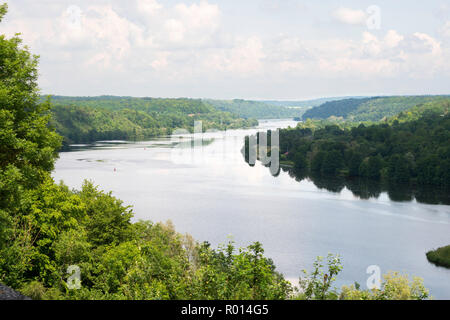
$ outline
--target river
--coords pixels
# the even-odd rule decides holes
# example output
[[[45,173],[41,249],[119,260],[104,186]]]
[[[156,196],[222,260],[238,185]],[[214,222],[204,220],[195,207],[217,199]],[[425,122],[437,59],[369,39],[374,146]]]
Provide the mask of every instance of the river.
[[[196,240],[209,242],[214,246],[227,242],[230,237],[240,246],[246,246],[257,240],[263,244],[266,256],[272,258],[277,268],[287,279],[295,281],[304,269],[310,270],[316,256],[325,256],[329,253],[341,254],[344,268],[336,283],[337,287],[357,281],[364,289],[368,276],[366,269],[372,265],[379,266],[383,274],[393,270],[424,278],[425,285],[436,299],[450,299],[450,270],[434,266],[427,261],[425,254],[428,250],[450,244],[450,206],[419,203],[415,200],[399,202],[392,201],[387,193],[381,193],[377,198],[361,199],[345,188],[340,192],[331,192],[317,187],[308,179],[299,182],[283,171],[276,177],[272,176],[269,169],[258,163],[252,168],[245,162],[241,152],[244,136],[263,130],[295,126],[296,122],[284,120],[265,120],[255,129],[210,133],[202,135],[185,135],[183,139],[165,137],[143,142],[105,142],[87,146],[77,146],[70,152],[62,152],[52,175],[56,181],[62,180],[72,188],[79,188],[85,178],[91,180],[103,190],[110,191],[128,205],[132,205],[135,216],[133,220],[172,221],[179,232],[191,234]]]

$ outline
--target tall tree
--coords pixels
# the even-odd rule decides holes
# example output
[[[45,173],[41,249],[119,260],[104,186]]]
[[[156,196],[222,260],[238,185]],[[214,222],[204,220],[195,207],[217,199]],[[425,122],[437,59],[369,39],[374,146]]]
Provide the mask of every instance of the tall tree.
[[[23,45],[18,33],[9,39],[4,35],[0,35],[0,251],[6,244],[6,239],[10,239],[11,226],[20,219],[20,214],[30,201],[30,192],[42,183],[49,175],[53,167],[61,141],[60,137],[48,127],[50,102],[40,103],[37,80],[38,76],[38,57],[30,53],[27,47]],[[0,23],[7,12],[7,5],[3,3],[0,7]]]

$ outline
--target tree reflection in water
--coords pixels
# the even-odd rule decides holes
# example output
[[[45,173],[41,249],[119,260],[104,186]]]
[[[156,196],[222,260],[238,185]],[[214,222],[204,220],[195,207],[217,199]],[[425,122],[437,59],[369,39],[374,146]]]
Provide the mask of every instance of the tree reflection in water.
[[[400,202],[410,202],[415,200],[420,203],[431,204],[439,204],[450,205],[450,190],[440,189],[435,187],[392,183],[362,178],[348,178],[340,176],[328,176],[311,174],[307,169],[299,170],[289,166],[281,166],[280,170],[272,176],[278,177],[283,172],[289,174],[289,176],[299,182],[307,179],[313,182],[317,188],[326,190],[335,193],[341,193],[345,188],[351,191],[353,195],[361,199],[366,200],[374,198],[379,198],[382,193],[386,192],[391,201]],[[249,164],[249,137],[246,137],[241,152],[244,159],[251,167],[255,166]],[[269,168],[270,164],[264,165]]]
[[[331,192],[338,193],[342,192],[345,188],[351,191],[353,195],[361,199],[367,200],[373,198],[377,199],[383,192],[387,192],[390,200],[397,202],[408,202],[416,200],[418,202],[428,204],[441,204],[450,205],[450,195],[448,190],[441,190],[436,188],[424,187],[408,185],[384,183],[377,181],[359,178],[330,177],[310,175],[304,171],[299,171],[292,168],[283,167],[282,171],[286,173],[291,177],[300,182],[307,179],[313,182],[317,188],[326,190]]]

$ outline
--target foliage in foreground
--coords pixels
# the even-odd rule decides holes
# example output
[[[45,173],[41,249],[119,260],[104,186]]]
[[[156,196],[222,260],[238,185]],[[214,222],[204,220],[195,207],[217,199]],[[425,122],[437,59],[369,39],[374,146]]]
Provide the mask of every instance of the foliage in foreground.
[[[171,223],[164,224],[145,221],[131,223],[132,211],[109,193],[101,192],[89,182],[85,182],[80,191],[72,191],[62,184],[56,186],[50,178],[33,193],[31,205],[27,214],[23,214],[14,226],[14,237],[7,240],[0,253],[0,281],[35,299],[139,299],[184,299],[188,300],[207,299],[223,300],[334,299],[427,299],[428,293],[419,278],[410,283],[406,276],[395,274],[387,275],[381,291],[364,291],[354,287],[344,287],[341,292],[331,286],[342,269],[340,257],[328,255],[326,266],[321,258],[315,261],[313,273],[305,273],[299,282],[300,288],[295,288],[277,272],[273,262],[265,256],[261,244],[255,243],[245,248],[236,249],[232,242],[213,250],[208,243],[198,243],[189,236],[177,233]],[[81,289],[71,289],[68,268],[73,265],[79,266],[81,273]]]
[[[343,286],[340,291],[331,285],[336,281],[338,275],[342,269],[341,259],[339,255],[328,254],[325,263],[323,257],[318,257],[314,263],[312,272],[303,271],[304,276],[299,279],[299,289],[294,298],[301,300],[425,300],[430,298],[429,291],[424,287],[422,278],[413,277],[412,282],[408,276],[397,272],[390,272],[384,275],[379,289],[362,290],[360,284],[356,283],[350,286]]]
[[[56,185],[49,179],[33,194],[33,201],[28,214],[23,214],[14,226],[15,236],[7,240],[1,252],[0,267],[0,281],[15,288],[22,288],[23,293],[39,299],[249,299],[287,299],[291,289],[291,285],[276,272],[272,261],[264,257],[264,251],[259,242],[237,251],[232,243],[215,250],[208,243],[198,244],[191,237],[178,234],[170,223],[166,224],[146,222],[131,223],[132,212],[110,194],[99,191],[89,182],[85,183],[81,191],[70,191],[65,185]],[[67,283],[68,275],[67,270],[70,265],[80,266],[82,285],[81,290],[69,290]]]

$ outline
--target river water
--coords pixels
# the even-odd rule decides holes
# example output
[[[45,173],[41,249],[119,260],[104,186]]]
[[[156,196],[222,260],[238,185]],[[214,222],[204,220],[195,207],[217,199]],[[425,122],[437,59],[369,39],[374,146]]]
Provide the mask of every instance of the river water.
[[[277,268],[287,279],[295,281],[304,269],[310,270],[316,256],[325,256],[329,253],[341,254],[344,268],[336,283],[337,287],[357,281],[364,289],[369,275],[365,272],[370,265],[378,265],[383,274],[391,270],[398,271],[423,278],[433,297],[439,299],[450,299],[450,270],[434,266],[427,261],[425,254],[428,250],[450,244],[450,206],[419,203],[415,200],[400,202],[392,201],[387,193],[381,193],[377,198],[361,199],[345,188],[338,193],[319,188],[310,180],[297,181],[283,170],[277,177],[272,176],[269,169],[258,163],[252,168],[245,162],[241,152],[244,137],[257,131],[295,126],[296,122],[283,120],[261,121],[258,129],[242,130],[159,138],[143,142],[105,142],[87,146],[77,146],[70,152],[61,153],[53,174],[56,181],[62,180],[71,187],[79,189],[84,179],[90,179],[103,190],[110,191],[128,205],[132,205],[136,220],[172,221],[179,232],[190,234],[199,241],[207,241],[216,246],[232,238],[238,246],[246,246],[257,240],[263,244],[266,256],[272,258]]]

